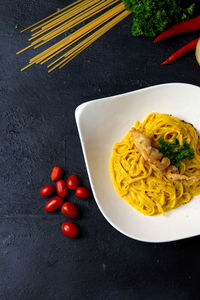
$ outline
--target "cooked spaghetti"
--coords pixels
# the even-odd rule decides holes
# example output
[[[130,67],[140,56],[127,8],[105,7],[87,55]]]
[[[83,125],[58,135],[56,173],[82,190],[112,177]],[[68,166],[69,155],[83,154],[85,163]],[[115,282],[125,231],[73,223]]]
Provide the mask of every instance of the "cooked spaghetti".
[[[110,165],[110,172],[114,186],[118,194],[132,206],[143,214],[151,216],[153,215],[162,214],[190,201],[192,197],[200,194],[200,180],[174,181],[167,178],[164,174],[153,169],[152,164],[143,157],[134,143],[132,131],[130,130],[121,142],[114,144]],[[181,121],[177,118],[166,114],[150,113],[142,123],[135,121],[135,128],[150,138],[153,146],[158,149],[160,138],[164,138],[165,141],[170,143],[177,138],[181,146],[186,141],[194,151],[194,156],[192,160],[184,159],[180,161],[179,173],[187,176],[184,177],[193,178],[195,177],[200,178],[200,139],[197,131],[191,124]]]

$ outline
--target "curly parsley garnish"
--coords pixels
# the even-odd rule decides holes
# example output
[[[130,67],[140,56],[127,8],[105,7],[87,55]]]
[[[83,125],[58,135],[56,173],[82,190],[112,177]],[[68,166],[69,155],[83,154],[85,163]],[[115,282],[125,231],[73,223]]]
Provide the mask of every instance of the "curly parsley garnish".
[[[191,17],[193,14],[195,3],[186,8],[182,8],[181,4],[181,0],[122,0],[127,10],[132,9],[134,15],[132,29],[132,34],[136,36],[140,36],[142,35],[148,37],[155,37],[159,33],[163,31],[168,27],[174,24],[187,19]]]
[[[185,141],[184,142],[182,146],[180,146],[178,139],[175,139],[171,142],[173,143],[169,143],[164,140],[164,138],[160,138],[159,141],[160,146],[159,147],[158,149],[162,154],[170,159],[172,165],[179,167],[180,163],[181,160],[186,158],[190,160],[192,160],[194,157],[194,149],[191,149],[189,144]]]

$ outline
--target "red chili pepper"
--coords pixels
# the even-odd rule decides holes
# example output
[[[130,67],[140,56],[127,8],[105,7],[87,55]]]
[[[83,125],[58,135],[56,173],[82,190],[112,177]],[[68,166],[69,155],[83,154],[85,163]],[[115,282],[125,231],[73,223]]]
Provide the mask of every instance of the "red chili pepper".
[[[154,42],[158,42],[162,40],[166,39],[170,37],[178,34],[191,32],[196,30],[200,29],[200,16],[197,16],[197,17],[190,19],[174,25],[170,28],[160,34],[154,41]]]
[[[170,63],[176,60],[186,54],[190,52],[196,48],[197,43],[199,39],[199,38],[196,39],[190,42],[184,46],[174,53],[166,60],[162,63],[161,64],[161,65],[165,65]]]

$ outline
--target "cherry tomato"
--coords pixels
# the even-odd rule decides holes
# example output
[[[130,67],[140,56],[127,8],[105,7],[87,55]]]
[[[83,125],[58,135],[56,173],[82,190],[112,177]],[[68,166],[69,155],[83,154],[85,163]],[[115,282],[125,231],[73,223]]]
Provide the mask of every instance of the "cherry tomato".
[[[75,218],[78,217],[79,213],[79,211],[76,205],[72,203],[68,202],[67,202],[63,204],[61,210],[63,214],[67,217],[71,218]]]
[[[78,187],[79,183],[78,177],[75,175],[71,175],[67,180],[66,185],[67,183],[67,187],[71,190],[74,190]]]
[[[84,199],[88,198],[90,195],[90,193],[88,189],[84,187],[79,187],[77,188],[75,193],[77,197]]]
[[[57,166],[55,166],[52,171],[51,176],[52,181],[57,181],[59,178],[60,180],[60,178],[62,174],[62,168]]]
[[[46,185],[42,187],[40,191],[40,195],[46,197],[47,197],[51,196],[54,191],[54,187],[50,185]]]
[[[73,238],[77,236],[78,232],[78,226],[77,228],[76,224],[70,222],[66,222],[62,224],[62,228],[63,234],[71,238]]]
[[[56,196],[54,197],[47,202],[45,207],[45,211],[50,212],[55,211],[60,208],[63,202],[63,201],[60,197]]]
[[[56,188],[57,192],[60,197],[65,198],[68,192],[68,190],[66,184],[64,180],[60,180],[56,182]]]

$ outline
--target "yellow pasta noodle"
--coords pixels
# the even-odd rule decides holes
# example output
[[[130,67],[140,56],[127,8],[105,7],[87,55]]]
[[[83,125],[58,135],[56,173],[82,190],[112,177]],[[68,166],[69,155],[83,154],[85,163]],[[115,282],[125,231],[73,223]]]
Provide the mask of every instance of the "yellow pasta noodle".
[[[176,182],[167,179],[162,173],[152,170],[150,163],[143,158],[133,142],[132,134],[130,130],[121,142],[114,144],[110,165],[110,172],[114,186],[118,194],[132,206],[143,214],[151,216],[153,215],[162,214],[190,201],[192,197],[200,194],[200,181]],[[188,176],[200,176],[200,139],[197,131],[191,124],[181,121],[177,118],[166,114],[150,113],[142,123],[135,121],[135,128],[138,129],[150,138],[154,147],[159,147],[158,141],[162,136],[168,142],[172,142],[174,138],[178,139],[181,146],[185,140],[194,151],[194,157],[192,160],[184,159],[180,162],[179,172]]]
[[[132,13],[132,10],[127,11],[123,3],[119,0],[78,0],[46,18],[21,31],[23,32],[30,28],[32,35],[28,40],[32,43],[16,53],[19,54],[31,48],[35,49],[45,45],[55,39],[55,38],[62,37],[60,41],[54,42],[53,46],[48,46],[47,49],[38,54],[29,60],[29,64],[20,70],[23,71],[35,64],[43,64],[52,59],[59,54],[60,56],[54,59],[47,67],[52,67],[47,71],[50,72],[58,67],[62,68],[104,34]],[[75,42],[77,45],[72,47],[69,51],[64,52],[67,48],[72,46]],[[69,30],[75,29],[74,32],[70,34]],[[67,36],[63,38],[63,34],[67,34]],[[86,22],[90,21],[84,25],[83,21]],[[79,25],[80,28],[75,28]]]

